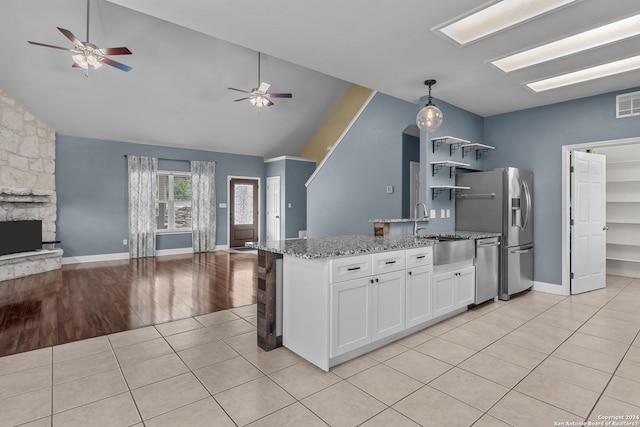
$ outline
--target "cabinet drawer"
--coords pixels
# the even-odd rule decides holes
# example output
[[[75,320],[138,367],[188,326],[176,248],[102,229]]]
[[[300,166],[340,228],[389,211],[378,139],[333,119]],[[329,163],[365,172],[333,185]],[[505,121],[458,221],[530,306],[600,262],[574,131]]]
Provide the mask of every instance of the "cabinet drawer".
[[[343,257],[330,260],[331,283],[341,282],[347,280],[365,277],[372,275],[371,255],[357,255],[359,256]]]
[[[431,265],[433,261],[432,254],[433,247],[426,247],[414,248],[406,250],[406,267],[409,268],[417,267],[427,265]]]
[[[405,250],[395,251],[376,253],[372,255],[373,271],[373,275],[381,274],[382,273],[396,271],[405,269],[406,264],[405,261]]]

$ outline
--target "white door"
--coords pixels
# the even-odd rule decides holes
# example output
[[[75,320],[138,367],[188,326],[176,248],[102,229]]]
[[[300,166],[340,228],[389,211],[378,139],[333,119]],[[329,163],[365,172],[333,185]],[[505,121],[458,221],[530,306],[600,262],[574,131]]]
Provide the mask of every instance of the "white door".
[[[378,275],[373,278],[372,301],[372,331],[371,333],[372,341],[388,336],[405,329],[405,271],[397,271]]]
[[[281,240],[280,201],[280,176],[275,176],[271,177],[267,177],[267,239],[268,241],[277,240]]]
[[[360,347],[371,342],[371,277],[365,277],[331,285],[331,358]]]
[[[573,151],[572,155],[571,194],[571,218],[572,222],[571,233],[571,293],[576,294],[602,288],[606,286],[606,240],[605,236],[606,226],[606,156],[583,152]]]
[[[409,213],[410,217],[413,217],[416,204],[420,201],[420,163],[411,161],[410,164],[410,201]],[[424,215],[427,215],[426,211]]]
[[[432,318],[431,284],[432,282],[432,266],[413,267],[407,271],[406,282],[406,327],[409,328],[425,322]]]

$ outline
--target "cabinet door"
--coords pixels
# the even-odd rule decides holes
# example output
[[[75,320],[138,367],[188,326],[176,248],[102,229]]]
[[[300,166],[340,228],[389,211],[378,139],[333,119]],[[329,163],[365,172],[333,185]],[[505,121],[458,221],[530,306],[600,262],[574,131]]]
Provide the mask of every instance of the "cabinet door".
[[[456,308],[456,301],[454,295],[455,285],[454,272],[447,272],[445,273],[437,274],[433,276],[432,285],[433,309],[433,317],[435,318],[450,312]]]
[[[357,348],[371,342],[371,278],[367,277],[338,283],[331,285],[331,358]]]
[[[372,341],[385,337],[404,330],[405,322],[405,271],[398,271],[379,275],[372,277]]]
[[[455,287],[456,307],[462,307],[474,303],[475,299],[475,267],[468,267],[455,273]]]
[[[432,319],[432,266],[425,266],[415,268],[409,269],[406,276],[406,328],[414,326]]]

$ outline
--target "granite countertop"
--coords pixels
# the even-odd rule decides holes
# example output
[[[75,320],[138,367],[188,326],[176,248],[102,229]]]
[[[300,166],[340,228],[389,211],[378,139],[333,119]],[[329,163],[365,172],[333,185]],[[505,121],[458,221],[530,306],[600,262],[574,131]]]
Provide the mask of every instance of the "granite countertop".
[[[451,231],[432,233],[421,235],[425,238],[450,237],[456,238],[473,239],[479,239],[495,237],[501,237],[501,233],[491,232],[465,231],[463,230],[455,230]]]
[[[420,247],[431,246],[436,242],[427,238],[416,238],[411,235],[405,235],[381,237],[366,235],[355,235],[353,236],[342,236],[318,238],[298,239],[279,241],[258,242],[249,245],[257,249],[276,253],[285,254],[307,259],[315,259],[346,256]]]
[[[407,223],[411,222],[412,223],[416,221],[421,222],[427,222],[431,219],[427,218],[417,218],[419,219],[411,218],[399,218],[397,219],[369,219],[368,222],[371,223],[379,222],[388,223]]]

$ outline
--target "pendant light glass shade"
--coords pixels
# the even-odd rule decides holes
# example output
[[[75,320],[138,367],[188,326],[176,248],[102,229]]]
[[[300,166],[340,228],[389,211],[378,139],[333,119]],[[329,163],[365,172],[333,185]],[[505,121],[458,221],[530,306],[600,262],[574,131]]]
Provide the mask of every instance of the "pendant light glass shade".
[[[416,119],[416,123],[418,127],[422,130],[426,132],[431,132],[436,130],[441,124],[443,120],[443,115],[440,109],[439,109],[433,105],[427,105],[418,112]]]
[[[422,131],[431,132],[437,129],[441,124],[443,120],[443,115],[440,109],[437,108],[432,102],[431,91],[431,87],[436,84],[436,80],[430,79],[423,83],[429,87],[428,101],[427,105],[418,112],[416,119],[416,124]]]

